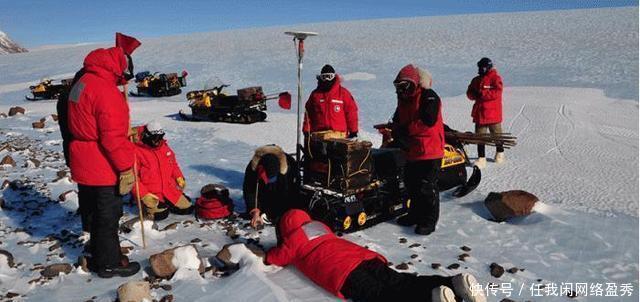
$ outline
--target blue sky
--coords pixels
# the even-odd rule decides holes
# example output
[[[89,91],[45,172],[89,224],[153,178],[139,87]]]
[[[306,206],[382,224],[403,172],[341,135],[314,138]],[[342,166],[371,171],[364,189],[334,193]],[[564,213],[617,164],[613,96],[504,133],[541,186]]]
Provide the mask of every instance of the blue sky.
[[[190,1],[168,0],[143,1],[137,0],[124,1],[118,0],[104,1],[82,0],[0,0],[0,29],[8,34],[12,39],[26,47],[33,47],[42,45],[106,41],[113,39],[114,32],[119,31],[143,38],[185,33],[217,31],[229,29],[332,21],[460,14],[564,9],[627,6],[638,6],[638,1],[620,0],[488,0],[481,1],[463,0],[444,1],[434,0],[300,0],[296,1],[272,0],[196,0]]]

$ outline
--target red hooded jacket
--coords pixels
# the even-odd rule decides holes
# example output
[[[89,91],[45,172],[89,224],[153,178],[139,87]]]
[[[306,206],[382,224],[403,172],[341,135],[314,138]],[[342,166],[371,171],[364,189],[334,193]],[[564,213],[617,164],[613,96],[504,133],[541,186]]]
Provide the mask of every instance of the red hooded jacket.
[[[117,177],[120,172],[131,169],[134,161],[134,145],[128,139],[127,135],[129,127],[129,108],[122,93],[116,85],[121,81],[123,72],[127,67],[127,60],[122,48],[114,47],[106,49],[97,49],[89,53],[84,61],[84,67],[85,73],[73,87],[69,95],[68,108],[68,126],[73,138],[69,145],[70,161],[70,167],[73,180],[80,184],[95,186],[113,186],[117,184]]]
[[[475,101],[473,106],[471,115],[473,118],[473,122],[480,125],[488,125],[502,122],[502,100],[503,84],[502,79],[495,68],[491,68],[485,75],[479,75],[472,79],[467,91],[467,96],[470,100]]]
[[[317,284],[340,298],[345,298],[340,291],[348,275],[363,261],[374,259],[378,259],[387,264],[387,260],[383,256],[344,239],[338,237],[332,233],[329,227],[318,221],[313,221],[305,211],[293,209],[286,212],[282,217],[279,224],[280,232],[282,239],[277,246],[269,250],[266,255],[266,263],[282,266],[292,264],[306,276]]]
[[[312,92],[305,106],[306,112],[304,119],[303,132],[313,132],[329,130],[352,133],[358,132],[358,108],[356,102],[350,92],[340,84],[340,77],[336,76],[335,84],[327,91],[323,91],[316,89]]]
[[[438,106],[437,118],[434,125],[430,126],[426,125],[420,118],[420,107],[423,102],[441,102],[436,94],[431,91],[424,91],[425,89],[430,90],[431,84],[431,79],[428,73],[422,72],[413,65],[406,65],[398,74],[395,81],[410,81],[418,88],[409,100],[404,100],[398,99],[397,108],[397,126],[406,130],[408,137],[408,141],[407,160],[411,161],[437,159],[444,157],[444,129],[440,103]]]
[[[176,160],[175,154],[166,141],[163,139],[158,147],[150,147],[139,140],[136,144],[135,152],[138,165],[140,197],[142,197],[149,193],[156,195],[162,203],[167,200],[176,205],[183,191],[178,187],[176,179],[184,176]],[[138,133],[138,137],[141,137],[144,126],[137,127]],[[135,185],[133,189],[134,195],[136,192]]]

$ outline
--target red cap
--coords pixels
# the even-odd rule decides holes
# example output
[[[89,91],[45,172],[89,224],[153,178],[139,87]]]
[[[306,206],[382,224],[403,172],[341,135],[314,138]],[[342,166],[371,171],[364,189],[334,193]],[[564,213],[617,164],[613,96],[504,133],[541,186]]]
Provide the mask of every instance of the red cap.
[[[121,47],[126,55],[130,55],[142,44],[136,38],[122,34],[122,33],[117,32],[116,35],[116,42],[115,40],[116,47]]]

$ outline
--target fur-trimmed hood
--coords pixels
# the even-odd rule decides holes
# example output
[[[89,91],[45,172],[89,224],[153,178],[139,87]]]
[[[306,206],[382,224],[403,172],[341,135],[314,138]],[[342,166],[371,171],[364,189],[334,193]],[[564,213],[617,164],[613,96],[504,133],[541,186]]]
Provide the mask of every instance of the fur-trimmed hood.
[[[412,64],[410,64],[403,67],[398,74],[394,82],[407,81],[414,83],[414,85],[419,86],[426,89],[430,89],[432,86],[432,77],[430,73],[427,69],[418,67]]]
[[[279,161],[280,174],[285,175],[288,170],[288,166],[286,153],[282,149],[282,148],[276,145],[265,145],[257,148],[251,161],[251,167],[252,171],[256,171],[258,165],[263,156],[269,154],[273,155],[277,157]]]

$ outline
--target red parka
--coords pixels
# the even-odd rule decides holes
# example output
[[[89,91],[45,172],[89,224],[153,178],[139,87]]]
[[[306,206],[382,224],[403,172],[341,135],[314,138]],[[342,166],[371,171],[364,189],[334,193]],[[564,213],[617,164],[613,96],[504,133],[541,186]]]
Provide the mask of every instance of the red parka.
[[[316,89],[312,92],[305,106],[306,112],[303,127],[303,132],[313,132],[329,130],[338,131],[348,133],[354,133],[358,132],[358,108],[356,102],[350,92],[340,84],[340,77],[336,76],[335,82],[328,91],[323,91]]]
[[[135,152],[138,166],[140,196],[141,198],[150,192],[160,198],[160,202],[167,200],[174,204],[176,204],[182,194],[182,190],[178,186],[176,179],[184,176],[176,160],[175,154],[164,138],[158,147],[154,147],[148,146],[139,140],[136,144]],[[137,127],[139,138],[145,126]],[[134,194],[136,193],[136,189],[134,185]]]
[[[406,100],[398,98],[396,116],[397,128],[405,129],[408,141],[407,160],[412,161],[438,159],[444,157],[444,129],[441,111],[441,106],[439,97],[430,89],[431,81],[430,75],[426,72],[422,72],[413,65],[406,65],[398,74],[395,81],[411,81],[417,88],[413,96]],[[437,117],[434,124],[430,126],[424,123],[420,117],[420,111],[425,102],[438,102],[437,110]]]
[[[479,75],[472,79],[467,91],[467,96],[470,100],[475,101],[473,106],[471,115],[473,118],[473,122],[480,125],[488,125],[502,122],[502,100],[503,84],[502,79],[495,68],[491,68],[485,75]]]
[[[73,87],[69,95],[68,108],[68,126],[73,138],[69,145],[70,161],[70,167],[73,180],[80,184],[94,186],[113,186],[117,184],[117,177],[120,172],[131,169],[134,161],[134,145],[128,139],[127,135],[129,127],[129,108],[122,93],[116,85],[122,81],[122,73],[127,67],[127,60],[122,48],[114,47],[106,49],[97,49],[88,54],[84,61],[84,67],[85,73]]]
[[[338,237],[332,233],[329,227],[318,221],[313,221],[305,211],[293,209],[286,212],[282,217],[279,224],[280,232],[282,239],[278,246],[269,250],[266,255],[266,262],[280,266],[292,264],[306,276],[317,284],[340,298],[345,298],[340,291],[348,275],[363,261],[374,259],[380,259],[383,263],[388,262],[383,256],[344,239]]]

